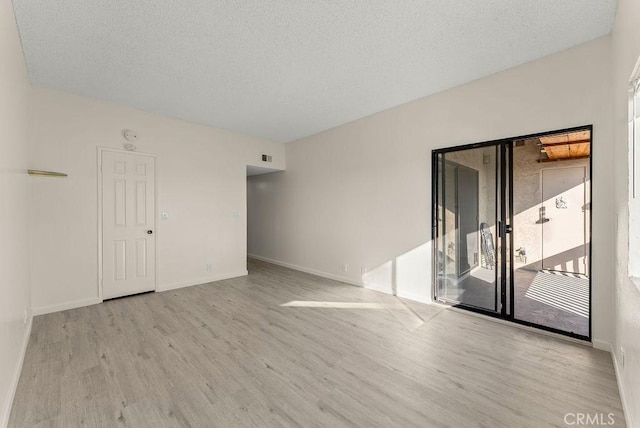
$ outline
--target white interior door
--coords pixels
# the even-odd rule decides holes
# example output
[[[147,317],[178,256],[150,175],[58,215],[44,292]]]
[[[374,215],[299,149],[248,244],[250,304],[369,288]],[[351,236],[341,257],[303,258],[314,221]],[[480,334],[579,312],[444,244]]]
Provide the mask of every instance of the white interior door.
[[[544,212],[548,221],[542,224],[542,246],[543,268],[547,269],[586,274],[586,259],[587,255],[586,234],[586,167],[574,167],[542,170],[542,187]]]
[[[155,290],[156,283],[155,272],[155,157],[125,152],[102,151],[101,159],[102,189],[102,286],[104,299],[117,297]]]

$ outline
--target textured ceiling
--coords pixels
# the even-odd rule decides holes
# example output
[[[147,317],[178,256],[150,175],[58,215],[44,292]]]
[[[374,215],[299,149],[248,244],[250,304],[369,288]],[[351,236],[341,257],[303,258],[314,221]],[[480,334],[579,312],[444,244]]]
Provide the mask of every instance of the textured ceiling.
[[[206,0],[173,1],[161,0],[13,0],[32,83],[277,141],[290,141],[410,101],[610,33],[617,0],[279,0],[250,0],[238,1]]]

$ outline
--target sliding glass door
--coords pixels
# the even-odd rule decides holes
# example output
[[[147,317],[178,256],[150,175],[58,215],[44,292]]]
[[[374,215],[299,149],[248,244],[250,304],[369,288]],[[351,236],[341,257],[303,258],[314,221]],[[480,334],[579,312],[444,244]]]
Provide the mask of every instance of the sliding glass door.
[[[590,286],[590,192],[591,127],[584,127],[433,151],[433,220],[435,298],[439,301],[471,310],[583,339],[590,338],[591,291]]]

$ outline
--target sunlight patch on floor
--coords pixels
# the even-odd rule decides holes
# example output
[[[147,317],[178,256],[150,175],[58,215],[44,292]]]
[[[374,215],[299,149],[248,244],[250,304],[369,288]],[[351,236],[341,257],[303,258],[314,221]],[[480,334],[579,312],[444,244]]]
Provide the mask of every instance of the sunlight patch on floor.
[[[544,271],[541,271],[537,273],[533,282],[527,291],[525,296],[534,300],[565,311],[587,318],[589,317],[589,283],[588,279],[549,273]]]
[[[291,302],[284,303],[279,306],[288,307],[299,307],[322,308],[356,309],[385,309],[387,306],[379,303],[357,302],[339,302],[317,301],[289,301]]]
[[[319,301],[292,301],[279,305],[285,307],[314,308],[345,309],[366,309],[385,310],[389,313],[401,324],[409,331],[413,331],[424,324],[424,320],[417,314],[394,296],[385,296],[384,299],[388,300],[392,299],[396,301],[392,303],[358,302],[341,302]]]

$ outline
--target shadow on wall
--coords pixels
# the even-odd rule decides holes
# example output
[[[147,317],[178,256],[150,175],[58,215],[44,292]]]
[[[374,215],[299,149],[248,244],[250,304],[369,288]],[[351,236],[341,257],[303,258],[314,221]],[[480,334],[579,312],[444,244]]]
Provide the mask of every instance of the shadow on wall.
[[[361,274],[361,283],[366,288],[414,300],[426,302],[432,301],[432,277],[433,254],[432,241],[430,240],[398,256],[385,261]],[[515,177],[520,180],[526,181],[533,187],[519,203],[514,214],[514,225],[518,240],[514,248],[527,247],[529,260],[523,262],[525,268],[540,269],[542,257],[542,227],[540,223],[540,207],[547,206],[547,216],[555,209],[558,196],[568,196],[569,203],[582,199],[579,206],[583,217],[585,211],[591,208],[583,198],[585,194],[584,186],[590,186],[589,182],[576,186],[568,182],[564,183],[558,182],[553,189],[546,190],[543,200],[540,178],[540,166],[536,163],[530,177]],[[577,266],[583,263],[588,251],[588,245],[575,245],[577,241],[585,241],[583,231],[574,240],[565,235],[555,248],[548,247],[545,256],[545,266],[554,266],[557,270],[575,271]],[[493,235],[493,240],[497,239],[494,221],[488,221],[489,227]],[[477,288],[482,288],[487,282],[479,279]],[[480,239],[479,234],[475,233],[473,239]],[[455,236],[455,229],[448,231]],[[484,210],[480,209],[480,221]],[[473,247],[481,249],[481,244]],[[497,249],[497,241],[493,245]]]
[[[432,286],[432,240],[425,243],[362,273],[361,280],[364,287],[373,290],[422,302],[430,302]]]

